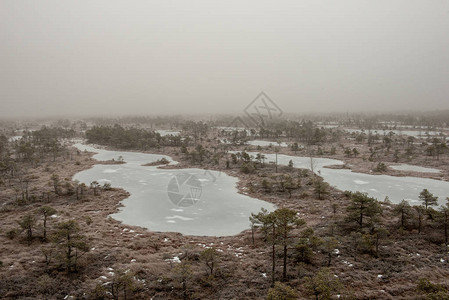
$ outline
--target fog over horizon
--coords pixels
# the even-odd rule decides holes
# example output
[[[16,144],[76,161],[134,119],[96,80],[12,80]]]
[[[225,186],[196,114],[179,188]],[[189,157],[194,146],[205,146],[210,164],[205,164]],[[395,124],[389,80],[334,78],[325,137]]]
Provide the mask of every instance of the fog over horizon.
[[[116,115],[199,114],[240,113],[263,90],[286,113],[346,112],[400,110],[415,111],[449,109],[449,2],[444,0],[414,1],[407,0],[381,1],[346,0],[336,1],[65,1],[31,1],[5,0],[0,2],[0,117],[23,117]]]

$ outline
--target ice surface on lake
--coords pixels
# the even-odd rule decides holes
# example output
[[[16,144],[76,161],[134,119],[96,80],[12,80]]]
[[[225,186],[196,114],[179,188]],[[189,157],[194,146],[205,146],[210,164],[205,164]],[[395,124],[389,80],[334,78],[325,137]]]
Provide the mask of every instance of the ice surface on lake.
[[[272,145],[273,147],[276,146],[284,147],[288,147],[288,144],[284,142],[281,142],[280,146],[277,142],[272,141],[258,140],[251,140],[246,142],[247,144],[255,146],[262,146],[260,147],[268,146]]]
[[[314,167],[314,171],[319,173],[329,184],[343,191],[343,190],[366,192],[372,197],[383,201],[387,195],[392,203],[398,203],[404,199],[411,202],[410,204],[416,205],[420,203],[419,197],[419,193],[425,188],[438,197],[439,206],[445,204],[445,200],[449,195],[449,182],[445,181],[426,178],[412,177],[411,176],[403,177],[384,175],[376,175],[361,173],[357,173],[347,169],[336,169],[324,168],[324,166],[335,165],[342,165],[343,161],[325,158],[313,158],[312,163]],[[291,159],[294,167],[311,169],[311,161],[310,157],[301,157],[278,154],[278,164],[283,165],[287,165]],[[275,161],[275,154],[264,154],[267,161]],[[256,156],[258,152],[247,152],[251,155]]]
[[[399,165],[395,165],[389,166],[389,167],[395,170],[406,171],[427,172],[432,173],[440,173],[441,171],[437,169],[418,166],[406,164],[401,164]]]
[[[169,157],[164,155],[133,152],[107,151],[83,145],[77,143],[77,149],[99,152],[93,157],[98,160],[106,160],[122,158],[127,163],[119,165],[96,165],[90,169],[77,173],[74,178],[86,184],[96,180],[101,183],[110,182],[113,187],[120,187],[130,192],[131,196],[122,201],[123,207],[116,213],[112,217],[127,224],[145,227],[153,231],[178,232],[185,234],[219,236],[234,235],[249,227],[248,218],[251,212],[257,213],[263,206],[271,211],[275,208],[272,204],[240,194],[236,188],[237,178],[219,172],[193,168],[185,169],[159,169],[155,166],[142,166],[142,164],[153,162],[163,158],[169,159],[170,164],[177,164]],[[442,205],[449,194],[449,182],[425,178],[409,177],[400,177],[385,175],[376,175],[353,172],[347,169],[330,169],[323,166],[336,165],[343,165],[342,161],[333,159],[302,157],[278,154],[278,164],[287,166],[291,159],[295,168],[313,168],[325,181],[341,190],[358,191],[365,192],[379,200],[384,200],[387,195],[392,203],[398,203],[404,199],[415,205],[420,203],[418,195],[425,188],[440,198],[438,204]],[[170,201],[167,192],[168,183],[177,175],[187,173],[195,176],[201,185],[201,196],[196,204],[186,207],[178,207]],[[266,162],[275,160],[275,154],[265,154]],[[255,157],[258,152],[247,152]]]
[[[164,155],[129,152],[108,151],[79,144],[75,144],[78,149],[97,152],[94,158],[98,160],[104,160],[117,159],[120,155],[126,163],[118,166],[104,165],[95,165],[90,169],[79,172],[72,178],[89,185],[92,181],[101,179],[109,181],[113,187],[123,188],[132,195],[121,203],[125,206],[120,208],[119,212],[111,215],[115,219],[121,221],[126,224],[145,227],[152,231],[171,232],[179,232],[183,234],[194,235],[221,236],[234,235],[249,228],[249,217],[252,212],[257,213],[263,207],[271,211],[276,208],[270,203],[243,195],[237,192],[236,184],[238,179],[219,172],[193,168],[185,169],[159,169],[155,166],[142,166],[142,164],[156,161],[164,157],[172,163],[176,163],[169,157]],[[201,184],[201,195],[198,202],[192,206],[184,207],[177,206],[169,199],[167,189],[169,183],[177,174],[193,174]]]
[[[396,135],[403,135],[412,136],[418,138],[427,137],[427,135],[432,136],[439,136],[441,132],[437,131],[417,130],[392,130],[372,129],[370,134],[379,134],[380,136],[387,135],[388,135],[390,131],[394,133]],[[365,134],[369,134],[369,130],[354,129],[350,129],[346,128],[342,130],[344,130],[350,133],[359,133],[364,132]]]
[[[355,183],[359,185],[367,184],[370,183],[365,181],[359,180],[354,180],[354,184]]]
[[[162,136],[166,136],[171,135],[176,136],[180,135],[180,132],[178,131],[164,130],[160,129],[162,130],[154,130]]]
[[[10,143],[11,142],[14,142],[19,140],[22,139],[22,136],[13,136],[8,139]]]

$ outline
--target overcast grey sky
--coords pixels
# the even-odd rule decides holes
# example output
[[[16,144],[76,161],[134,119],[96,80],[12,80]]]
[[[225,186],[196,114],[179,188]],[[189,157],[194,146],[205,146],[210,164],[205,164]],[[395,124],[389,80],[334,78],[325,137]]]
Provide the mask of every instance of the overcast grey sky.
[[[392,109],[429,110],[449,107],[449,0],[398,0],[258,1],[110,1],[39,1],[1,0],[0,5],[0,116],[39,116],[77,114],[149,114],[210,112],[215,113],[239,112],[263,90],[286,112],[351,111]]]

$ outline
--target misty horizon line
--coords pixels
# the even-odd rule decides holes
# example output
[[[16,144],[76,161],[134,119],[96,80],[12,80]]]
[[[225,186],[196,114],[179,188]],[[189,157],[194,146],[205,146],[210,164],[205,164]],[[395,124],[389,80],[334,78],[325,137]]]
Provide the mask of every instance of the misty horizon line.
[[[166,118],[194,119],[199,120],[216,120],[222,118],[229,118],[236,117],[247,118],[246,113],[207,113],[167,113],[123,114],[116,113],[102,114],[94,113],[96,114],[51,114],[44,116],[10,116],[12,117],[1,116],[0,121],[46,121],[63,120],[67,119],[71,120],[75,120],[104,119],[102,120],[114,119],[149,118],[149,119]],[[292,113],[293,112],[285,113],[278,117],[273,117],[273,119],[282,119],[315,117],[360,117],[364,116],[369,117],[384,116],[382,117],[409,116],[418,117],[423,116],[449,114],[449,109],[444,109],[440,110],[390,110],[365,110],[341,112],[332,111]]]

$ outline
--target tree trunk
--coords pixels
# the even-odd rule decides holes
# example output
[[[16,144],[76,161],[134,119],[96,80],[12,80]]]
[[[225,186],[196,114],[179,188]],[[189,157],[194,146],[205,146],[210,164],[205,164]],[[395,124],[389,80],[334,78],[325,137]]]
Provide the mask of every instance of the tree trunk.
[[[275,169],[275,173],[277,173],[277,151],[276,153],[276,158]]]
[[[43,228],[44,226],[43,230],[44,230],[43,232],[45,242],[46,240],[46,225],[47,217],[48,216],[44,215],[44,221]]]
[[[401,212],[401,227],[404,228],[404,209],[402,209]]]
[[[286,281],[287,277],[287,245],[284,245],[283,258],[283,280]]]
[[[360,228],[362,228],[363,224],[363,212],[360,213],[359,222]]]
[[[419,219],[418,222],[418,233],[421,233],[421,229],[422,217],[420,214],[418,218]]]
[[[275,278],[275,227],[273,223],[272,228],[272,240],[273,238],[272,245],[272,281],[271,285],[274,286]]]
[[[184,280],[182,284],[183,292],[183,298],[186,299],[188,298],[187,295],[186,281]]]
[[[31,244],[32,236],[32,227],[30,226],[28,226],[27,230],[27,234],[28,244]]]
[[[379,241],[379,233],[376,233],[376,255],[378,255]]]
[[[255,245],[254,230],[254,225],[251,226],[252,234],[252,241],[253,247]]]
[[[448,215],[449,214],[445,213],[444,227],[445,237],[445,243],[447,247],[448,244]]]
[[[67,270],[70,274],[71,266],[71,252],[72,248],[71,250],[70,239],[70,234],[67,234],[67,248],[68,246],[66,255],[67,263]]]

